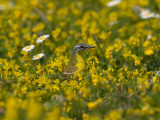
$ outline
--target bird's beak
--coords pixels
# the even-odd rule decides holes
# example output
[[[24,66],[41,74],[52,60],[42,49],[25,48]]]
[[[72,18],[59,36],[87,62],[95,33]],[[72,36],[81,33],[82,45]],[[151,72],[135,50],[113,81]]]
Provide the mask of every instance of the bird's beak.
[[[97,46],[89,46],[89,48],[95,48]]]

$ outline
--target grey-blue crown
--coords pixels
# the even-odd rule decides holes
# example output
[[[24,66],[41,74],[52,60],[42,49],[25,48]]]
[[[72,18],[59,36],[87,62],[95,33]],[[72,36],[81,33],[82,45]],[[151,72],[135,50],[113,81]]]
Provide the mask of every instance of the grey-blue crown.
[[[92,48],[95,48],[97,46],[91,46],[84,43],[79,43],[75,45],[72,51],[72,55],[73,55],[78,52]]]

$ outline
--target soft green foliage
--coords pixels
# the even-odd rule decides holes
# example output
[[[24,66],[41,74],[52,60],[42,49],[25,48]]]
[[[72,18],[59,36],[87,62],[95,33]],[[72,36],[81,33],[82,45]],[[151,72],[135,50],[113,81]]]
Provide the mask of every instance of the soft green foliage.
[[[160,118],[160,41],[160,18],[141,19],[132,9],[134,5],[149,9],[152,12],[160,12],[160,0],[122,0],[122,2],[112,7],[107,6],[108,0],[9,0],[0,0],[0,77],[0,119],[9,120],[72,120],[99,120],[103,119],[108,120],[117,120],[154,119],[156,120]],[[86,52],[84,56],[86,64],[86,69],[74,79],[69,79],[64,81],[60,81],[59,76],[63,75],[63,70],[70,58],[72,47],[78,43],[85,43],[97,47]],[[48,34],[51,36],[40,43],[35,42],[40,36]],[[22,49],[30,44],[36,46],[30,51],[26,52]],[[32,60],[33,56],[43,52],[45,55],[37,60]]]

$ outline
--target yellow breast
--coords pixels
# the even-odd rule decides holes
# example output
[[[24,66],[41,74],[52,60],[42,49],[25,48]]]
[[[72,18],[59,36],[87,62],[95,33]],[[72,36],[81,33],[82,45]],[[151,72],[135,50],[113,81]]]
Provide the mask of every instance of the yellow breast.
[[[83,58],[80,54],[76,53],[76,62],[77,60],[76,67],[77,69],[74,75],[75,76],[76,76],[80,73],[82,72],[82,71],[85,67],[85,63]]]

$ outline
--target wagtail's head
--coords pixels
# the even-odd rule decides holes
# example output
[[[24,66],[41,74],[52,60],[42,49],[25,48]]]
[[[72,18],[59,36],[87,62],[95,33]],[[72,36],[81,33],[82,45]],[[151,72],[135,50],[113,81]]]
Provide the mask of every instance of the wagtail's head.
[[[72,55],[76,54],[75,53],[83,51],[91,48],[95,48],[97,46],[91,46],[84,43],[78,43],[80,44],[76,44],[74,47],[72,51]]]

